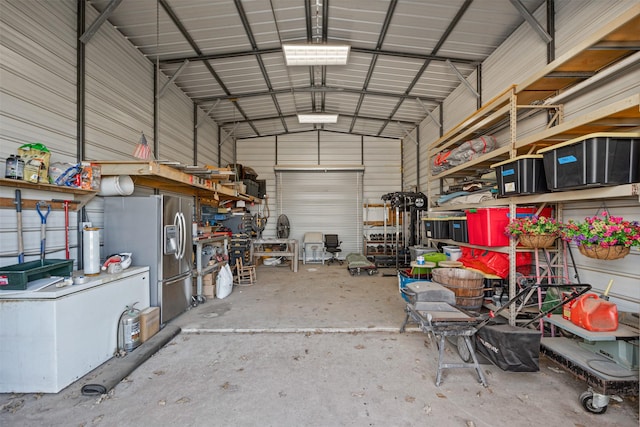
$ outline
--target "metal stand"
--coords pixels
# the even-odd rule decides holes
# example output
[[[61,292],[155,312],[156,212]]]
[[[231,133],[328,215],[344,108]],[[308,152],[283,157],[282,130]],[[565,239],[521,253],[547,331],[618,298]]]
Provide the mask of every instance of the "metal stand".
[[[406,309],[407,314],[404,322],[399,331],[404,332],[406,325],[410,319],[419,324],[420,328],[427,334],[433,334],[437,342],[439,353],[436,380],[436,387],[442,383],[442,373],[444,369],[469,368],[475,369],[480,383],[485,387],[489,386],[481,369],[470,337],[474,336],[477,331],[475,324],[479,320],[446,303],[440,302],[418,302],[414,304],[407,304]],[[444,358],[444,350],[447,337],[461,337],[466,345],[472,363],[445,363]]]
[[[207,274],[211,273],[220,267],[219,263],[209,266],[202,265],[202,252],[205,245],[212,244],[215,246],[222,246],[224,255],[228,255],[228,241],[226,236],[217,236],[215,237],[205,238],[199,239],[195,239],[193,243],[196,248],[195,253],[196,267],[194,272],[193,272],[196,277],[196,295],[192,296],[192,306],[196,306],[201,303],[203,303],[207,300],[203,294],[203,277]]]

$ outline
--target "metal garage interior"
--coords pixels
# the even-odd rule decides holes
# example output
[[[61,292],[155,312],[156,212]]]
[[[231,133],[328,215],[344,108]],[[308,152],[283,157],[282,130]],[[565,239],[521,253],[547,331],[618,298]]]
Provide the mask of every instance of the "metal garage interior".
[[[615,108],[620,110],[544,141],[548,145],[592,132],[640,132],[640,7],[636,0],[597,1],[559,0],[71,0],[0,0],[0,156],[7,159],[22,145],[37,141],[47,146],[56,162],[129,162],[143,134],[148,142],[153,160],[181,169],[241,165],[252,168],[266,183],[266,197],[241,203],[250,213],[268,217],[262,235],[266,239],[278,237],[277,217],[284,214],[291,219],[291,238],[302,241],[306,232],[338,233],[342,241],[342,256],[366,251],[367,219],[378,219],[383,194],[423,192],[434,210],[439,194],[452,181],[433,178],[431,162],[436,143],[462,127],[469,140],[487,132],[495,135],[503,152],[490,163],[527,153],[528,147],[509,150],[510,141],[533,139],[555,123],[552,114],[531,114],[526,107],[557,103],[566,122]],[[257,286],[235,288],[229,297],[194,305],[158,333],[165,344],[106,395],[87,399],[74,383],[58,393],[0,393],[0,425],[88,425],[418,425],[539,425],[538,414],[547,414],[549,424],[633,426],[638,424],[637,375],[634,396],[610,400],[607,414],[588,413],[577,398],[584,385],[543,357],[537,374],[510,373],[482,364],[490,385],[486,389],[475,379],[473,370],[449,371],[440,387],[434,385],[438,353],[435,341],[420,333],[397,334],[406,313],[395,270],[372,277],[351,276],[344,265],[299,264],[299,271],[259,265]],[[623,260],[594,262],[576,252],[574,267],[598,295],[613,281],[610,297],[623,312],[640,313],[638,247]],[[640,220],[638,183],[620,189],[571,195],[558,208],[564,220],[584,218],[605,208],[630,220]],[[287,66],[282,45],[287,44],[349,45],[347,65]],[[98,228],[105,227],[105,197],[96,196],[70,215],[73,268],[83,268],[81,224],[88,219]],[[16,263],[14,186],[2,181],[0,267]],[[463,122],[521,83],[531,89],[519,95],[527,101],[495,120],[478,118],[466,129]],[[47,234],[48,258],[65,258],[64,218],[60,207],[53,209]],[[40,220],[34,210],[24,210],[26,261],[40,259]],[[594,53],[581,62],[540,75],[548,66],[583,51]],[[299,123],[298,114],[338,114],[336,123]],[[139,178],[133,196],[157,195],[158,188]],[[44,188],[22,190],[31,198],[53,198]],[[95,379],[118,364],[116,357],[92,373]],[[0,324],[0,342],[13,334]],[[622,36],[607,39],[606,34],[620,27]],[[181,186],[163,185],[169,193],[180,193]],[[585,45],[601,34],[598,44]],[[418,237],[428,243],[423,229]]]

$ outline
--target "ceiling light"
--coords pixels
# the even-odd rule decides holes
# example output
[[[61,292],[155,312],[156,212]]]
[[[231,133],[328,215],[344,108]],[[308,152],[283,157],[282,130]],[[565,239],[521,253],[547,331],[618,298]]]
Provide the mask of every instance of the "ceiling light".
[[[346,65],[350,49],[350,45],[326,44],[283,44],[282,47],[285,58],[286,66],[293,66],[328,65]]]
[[[338,114],[316,113],[311,113],[309,114],[298,114],[299,123],[337,123],[338,118]]]

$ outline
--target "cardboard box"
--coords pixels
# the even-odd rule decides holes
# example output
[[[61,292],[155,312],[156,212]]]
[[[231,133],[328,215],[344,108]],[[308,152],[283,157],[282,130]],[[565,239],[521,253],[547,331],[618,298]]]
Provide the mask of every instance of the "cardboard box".
[[[203,294],[205,298],[210,299],[214,299],[215,297],[215,284],[211,284],[209,285],[204,285],[203,288]]]
[[[141,342],[145,342],[149,339],[159,331],[160,323],[160,311],[159,307],[149,307],[141,311],[140,316],[140,334]]]
[[[203,286],[212,285],[214,284],[215,279],[213,273],[209,273],[209,274],[204,275],[202,279],[203,283]]]

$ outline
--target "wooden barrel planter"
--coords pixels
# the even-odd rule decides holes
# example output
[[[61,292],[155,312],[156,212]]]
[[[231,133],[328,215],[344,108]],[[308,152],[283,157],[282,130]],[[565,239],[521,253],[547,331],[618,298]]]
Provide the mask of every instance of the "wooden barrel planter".
[[[478,272],[457,268],[437,268],[432,271],[432,280],[453,291],[456,298],[456,306],[460,308],[472,311],[479,310],[482,306],[484,295],[484,276]]]

